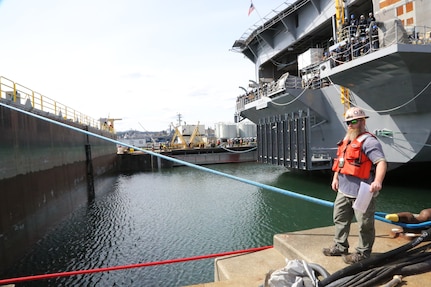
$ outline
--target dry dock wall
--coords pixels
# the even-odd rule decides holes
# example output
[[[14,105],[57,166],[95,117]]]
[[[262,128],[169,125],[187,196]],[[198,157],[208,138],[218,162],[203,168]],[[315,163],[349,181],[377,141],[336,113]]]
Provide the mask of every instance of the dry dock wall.
[[[88,202],[89,198],[88,187],[88,167],[91,167],[96,192],[103,180],[103,175],[115,170],[116,148],[115,144],[70,129],[0,106],[0,259],[0,274],[18,259],[38,240],[57,224],[80,206]],[[114,137],[110,133],[83,126],[77,123],[67,122],[69,125],[105,136]],[[91,166],[87,160],[90,149]],[[55,119],[61,121],[61,117]]]

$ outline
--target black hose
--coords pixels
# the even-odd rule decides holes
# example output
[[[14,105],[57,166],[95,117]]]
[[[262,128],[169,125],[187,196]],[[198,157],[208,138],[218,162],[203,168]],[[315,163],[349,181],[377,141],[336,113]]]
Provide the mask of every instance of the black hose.
[[[409,256],[415,254],[423,252],[429,249],[431,249],[431,243],[429,243],[422,246],[411,249],[406,252],[405,255]],[[404,258],[403,254],[402,254],[396,257]]]
[[[314,263],[308,263],[309,266],[318,274],[324,278],[326,278],[331,275],[330,274],[325,268],[318,264]]]
[[[418,274],[431,271],[431,259],[429,259],[429,260],[421,262],[419,262],[415,264],[403,267],[399,270],[403,276],[415,275]]]
[[[390,268],[388,268],[384,275],[379,276],[371,279],[364,284],[358,285],[347,285],[345,286],[359,287],[376,286],[377,284],[381,284],[390,281],[393,276],[396,275],[408,276],[427,272],[431,271],[431,256],[426,262],[420,262],[412,264],[404,264],[401,266],[393,266]]]
[[[377,278],[386,278],[386,276],[391,274],[390,272],[390,268],[381,266],[383,267],[380,267],[369,270],[369,272],[361,272],[364,273],[361,277],[357,279],[357,276],[353,276],[354,280],[354,284],[346,284],[346,286],[361,286],[364,284],[369,284],[366,286],[374,286],[369,283],[371,282]]]
[[[375,286],[379,284],[382,284],[390,280],[395,275],[401,275],[406,276],[418,274],[431,271],[431,254],[427,254],[426,256],[415,256],[413,262],[405,262],[401,264],[396,264],[389,266],[385,266],[377,267],[373,269],[361,272],[357,274],[344,277],[334,281],[325,286],[328,287],[360,287]]]
[[[364,281],[368,283],[371,279],[378,277],[385,276],[389,268],[385,267],[378,267],[369,270],[360,272],[360,273],[340,278],[336,280],[325,286],[326,287],[336,287],[347,286],[352,287],[364,283]]]
[[[377,266],[381,263],[385,261],[389,261],[389,259],[394,257],[398,257],[402,254],[406,254],[411,249],[417,246],[422,242],[431,240],[431,228],[430,228],[422,232],[421,236],[404,245],[390,251],[375,256],[371,258],[368,258],[351,265],[336,272],[319,282],[318,285],[319,287],[328,286],[332,282],[344,277],[350,276]]]

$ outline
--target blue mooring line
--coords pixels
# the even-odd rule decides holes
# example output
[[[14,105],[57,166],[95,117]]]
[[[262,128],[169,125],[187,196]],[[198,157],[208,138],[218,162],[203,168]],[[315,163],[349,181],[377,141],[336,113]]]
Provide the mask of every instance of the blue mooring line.
[[[283,194],[291,197],[300,199],[332,208],[333,204],[332,202],[308,196],[300,194],[294,192],[271,186],[246,179],[231,175],[218,171],[184,161],[174,158],[170,157],[154,152],[140,148],[135,147],[135,146],[120,142],[116,140],[87,131],[41,116],[18,108],[4,104],[5,103],[0,103],[0,105],[5,107],[51,123],[89,135],[95,137],[120,145],[135,149],[163,159],[175,162],[180,164],[198,169],[203,171],[208,172],[229,178],[238,181],[258,187]]]

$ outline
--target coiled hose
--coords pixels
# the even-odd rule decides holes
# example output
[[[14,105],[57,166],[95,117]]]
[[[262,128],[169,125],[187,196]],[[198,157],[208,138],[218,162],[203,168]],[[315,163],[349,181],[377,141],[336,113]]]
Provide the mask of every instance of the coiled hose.
[[[318,283],[318,287],[350,286],[348,287],[359,286],[372,286],[370,280],[379,281],[386,280],[395,274],[406,275],[416,274],[431,270],[431,254],[423,251],[431,247],[431,243],[419,248],[413,249],[423,242],[431,240],[431,228],[422,232],[421,236],[404,245],[392,250],[358,262],[340,270],[325,278]],[[393,262],[396,261],[396,264],[385,266],[388,262]]]
[[[357,274],[341,278],[325,286],[327,287],[357,287],[376,286],[390,280],[395,275],[401,275],[406,276],[431,271],[431,254],[426,254],[422,253],[422,254],[415,255],[407,257],[405,259],[393,264],[373,268],[369,270],[363,271]]]

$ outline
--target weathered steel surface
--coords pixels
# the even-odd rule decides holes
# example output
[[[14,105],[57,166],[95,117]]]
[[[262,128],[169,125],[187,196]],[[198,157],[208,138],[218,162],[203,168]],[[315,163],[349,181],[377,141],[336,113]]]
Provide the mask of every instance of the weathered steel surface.
[[[0,106],[0,258],[0,273],[14,261],[24,254],[27,248],[43,236],[53,227],[88,200],[87,187],[87,181],[86,144],[90,144],[93,170],[96,185],[100,176],[115,169],[116,148],[113,143],[90,137],[73,130]],[[78,122],[68,124],[85,129]],[[91,132],[102,134],[98,129],[90,130]],[[114,135],[104,132],[106,136],[112,137]],[[51,118],[62,119],[54,116]]]

